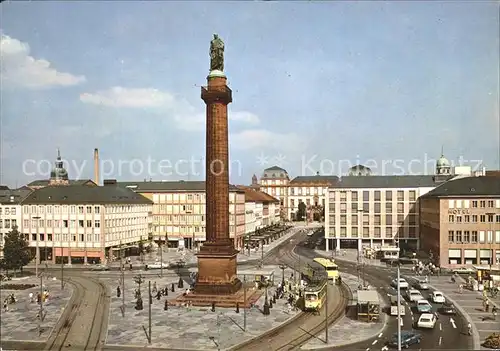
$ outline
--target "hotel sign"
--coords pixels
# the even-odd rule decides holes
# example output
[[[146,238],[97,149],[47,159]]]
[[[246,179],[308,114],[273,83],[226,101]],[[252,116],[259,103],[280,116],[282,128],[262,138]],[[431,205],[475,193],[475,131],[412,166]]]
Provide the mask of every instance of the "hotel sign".
[[[464,214],[470,214],[470,210],[468,209],[449,209],[448,212],[448,214],[457,214],[455,215]]]

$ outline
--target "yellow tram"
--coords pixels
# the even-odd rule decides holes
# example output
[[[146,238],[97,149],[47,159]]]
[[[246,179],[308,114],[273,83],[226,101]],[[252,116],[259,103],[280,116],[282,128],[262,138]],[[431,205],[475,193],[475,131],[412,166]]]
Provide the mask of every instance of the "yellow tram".
[[[324,279],[325,280],[315,282],[308,286],[304,290],[304,311],[319,311],[325,302],[327,290],[327,286],[328,280]]]
[[[314,258],[314,260],[313,261],[322,266],[325,270],[328,276],[328,280],[332,280],[335,282],[337,281],[339,276],[338,267],[333,260],[327,258],[319,257],[318,258]]]

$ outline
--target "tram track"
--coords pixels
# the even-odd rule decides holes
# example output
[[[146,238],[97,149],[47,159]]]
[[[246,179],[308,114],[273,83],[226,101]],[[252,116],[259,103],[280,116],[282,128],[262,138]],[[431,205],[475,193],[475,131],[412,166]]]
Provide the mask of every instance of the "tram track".
[[[65,349],[78,350],[100,350],[104,345],[104,340],[106,336],[107,328],[108,309],[105,308],[108,304],[106,300],[109,299],[107,288],[104,283],[94,278],[73,276],[68,282],[74,286],[74,301],[63,314],[49,339],[46,343],[45,350],[61,350]]]

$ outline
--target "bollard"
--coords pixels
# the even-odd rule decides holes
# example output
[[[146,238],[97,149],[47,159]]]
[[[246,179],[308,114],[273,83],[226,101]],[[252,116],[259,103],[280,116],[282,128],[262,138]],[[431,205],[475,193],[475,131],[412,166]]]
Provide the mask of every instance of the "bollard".
[[[165,300],[164,309],[164,311],[167,311],[168,309],[168,300]]]
[[[182,289],[183,287],[183,280],[181,276],[179,279],[178,286],[178,288]]]
[[[120,287],[118,287],[116,288],[116,292],[118,299],[121,295],[121,292]]]
[[[269,308],[273,308],[273,303],[272,298],[269,303]]]
[[[215,312],[215,302],[212,302],[211,308],[211,312]]]
[[[175,292],[175,285],[173,282],[171,285],[171,291],[174,292]]]
[[[143,303],[142,298],[139,297],[136,302],[136,304],[135,309],[138,310],[143,310]]]
[[[168,295],[169,290],[167,286],[164,291],[165,292],[165,296],[169,296]]]
[[[236,306],[235,314],[236,313],[240,313],[239,307],[239,303],[237,301]]]
[[[270,315],[270,308],[269,304],[264,304],[263,309],[263,315]]]

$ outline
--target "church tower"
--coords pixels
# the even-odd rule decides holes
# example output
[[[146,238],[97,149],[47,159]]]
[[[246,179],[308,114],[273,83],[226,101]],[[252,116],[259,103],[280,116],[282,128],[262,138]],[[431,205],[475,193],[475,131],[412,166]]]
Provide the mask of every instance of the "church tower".
[[[49,185],[53,186],[54,185],[69,185],[69,180],[67,171],[64,167],[62,159],[60,154],[60,150],[58,148],[58,154],[57,159],[55,163],[55,167],[52,169],[50,178],[49,183]]]

